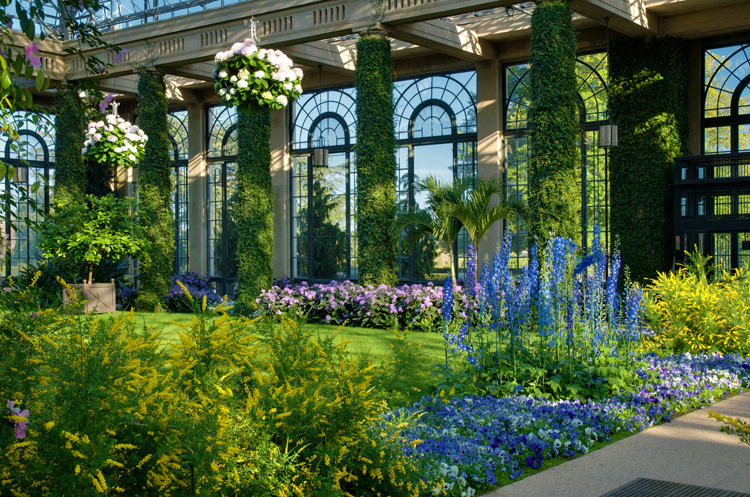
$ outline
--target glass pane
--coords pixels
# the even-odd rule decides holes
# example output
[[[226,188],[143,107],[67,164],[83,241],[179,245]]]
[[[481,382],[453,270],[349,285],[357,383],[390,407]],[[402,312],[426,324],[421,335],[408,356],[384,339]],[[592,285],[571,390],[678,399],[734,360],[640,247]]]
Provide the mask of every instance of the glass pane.
[[[738,267],[748,269],[750,266],[750,232],[739,232],[738,235],[738,245],[737,249],[738,257]]]
[[[506,138],[506,185],[508,197],[523,201],[528,201],[528,142],[526,136],[518,136]],[[509,227],[516,235],[513,239],[510,258],[510,264],[512,268],[519,269],[527,262],[528,254],[528,233],[529,229],[525,221],[518,217],[509,220]]]
[[[731,233],[714,233],[713,236],[714,258],[715,267],[730,271],[731,267]]]
[[[224,255],[227,260],[227,277],[236,278],[238,274],[237,245],[238,243],[238,229],[237,224],[239,204],[238,199],[239,193],[237,189],[237,170],[236,163],[231,162],[225,164],[226,184],[226,190],[225,194],[227,200],[226,238],[224,241],[226,248]]]
[[[345,154],[330,154],[327,168],[315,168],[313,172],[312,201],[313,261],[313,277],[319,279],[342,279],[346,277],[347,226],[347,171]]]
[[[729,153],[731,149],[731,129],[728,125],[727,126],[719,127],[706,128],[704,131],[704,154],[712,154]]]
[[[437,145],[417,146],[413,147],[414,159],[414,175],[415,185],[414,189],[415,211],[429,209],[427,202],[429,193],[416,187],[417,182],[431,176],[436,177],[441,184],[452,184],[454,179],[453,144],[439,144]],[[442,280],[450,271],[451,262],[449,252],[442,246],[432,239],[428,239],[414,248],[414,279],[419,280]]]

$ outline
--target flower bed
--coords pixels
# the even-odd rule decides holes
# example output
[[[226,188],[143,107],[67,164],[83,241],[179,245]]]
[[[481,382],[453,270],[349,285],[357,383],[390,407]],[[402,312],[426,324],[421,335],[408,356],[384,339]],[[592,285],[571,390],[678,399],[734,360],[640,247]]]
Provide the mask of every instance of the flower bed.
[[[684,412],[712,403],[750,386],[750,361],[747,357],[711,355],[690,356],[690,354],[661,358],[651,355],[644,358],[639,374],[645,382],[637,392],[600,402],[554,401],[522,395],[502,398],[469,396],[461,398],[427,397],[410,407],[399,410],[386,417],[379,429],[396,426],[408,419],[407,428],[401,430],[404,453],[418,460],[425,460],[432,473],[427,478],[433,482],[444,479],[444,489],[451,495],[473,495],[475,491],[496,485],[499,479],[514,480],[521,476],[525,468],[539,468],[543,460],[560,456],[571,457],[587,453],[595,442],[609,439],[615,433],[641,431],[661,421],[669,421],[672,414]]]
[[[441,309],[443,298],[443,288],[429,283],[425,285],[417,284],[394,287],[383,285],[376,287],[358,285],[349,281],[309,285],[305,282],[294,284],[286,281],[266,291],[262,291],[257,301],[262,309],[278,315],[306,316],[309,321],[314,322],[337,324],[349,324],[355,326],[384,328],[397,324],[421,331],[442,331]],[[465,318],[464,310],[468,308],[469,302],[459,286],[455,291],[454,304],[456,313]]]

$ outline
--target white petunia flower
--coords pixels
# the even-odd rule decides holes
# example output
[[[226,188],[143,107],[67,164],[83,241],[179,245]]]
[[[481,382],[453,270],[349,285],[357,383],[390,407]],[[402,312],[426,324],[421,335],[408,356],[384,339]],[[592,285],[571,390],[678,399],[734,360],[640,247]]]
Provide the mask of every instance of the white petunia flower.
[[[128,159],[134,162],[136,161],[136,156],[133,154],[129,154],[128,157]]]
[[[283,106],[287,106],[288,102],[288,101],[287,97],[283,95],[279,95],[276,99],[278,103],[279,103]]]
[[[260,79],[266,78],[265,77],[265,73],[263,70],[259,70],[254,73],[255,78]]]
[[[227,77],[228,75],[227,71],[226,70],[222,70],[218,72],[219,78],[223,79]]]
[[[113,135],[109,135],[107,138],[107,141],[114,143],[118,141],[118,140],[117,136]]]
[[[87,149],[88,148],[84,147],[81,152],[82,154],[86,154],[87,153]]]
[[[248,82],[245,80],[241,80],[237,82],[237,87],[241,89],[244,89],[248,87]]]
[[[99,133],[97,133],[92,136],[93,141],[97,142],[102,139],[102,135]]]
[[[232,83],[236,83],[238,80],[237,76],[233,75],[232,75],[229,80]]]

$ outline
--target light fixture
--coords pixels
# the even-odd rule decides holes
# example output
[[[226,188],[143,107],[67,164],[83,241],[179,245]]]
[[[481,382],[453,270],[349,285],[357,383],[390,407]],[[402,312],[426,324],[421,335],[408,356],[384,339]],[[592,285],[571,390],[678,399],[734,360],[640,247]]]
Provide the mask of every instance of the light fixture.
[[[13,177],[15,184],[26,184],[28,180],[28,168],[24,166],[20,165],[14,168]]]
[[[609,80],[606,87],[607,103],[607,114],[608,118],[606,123],[600,125],[599,130],[599,147],[604,148],[613,148],[618,146],[618,126],[611,121],[611,113],[609,109],[611,108],[609,89]],[[606,54],[608,66],[610,65],[609,50],[609,17],[605,17],[604,20],[606,24]]]
[[[313,167],[328,167],[328,149],[324,147],[325,144],[322,137],[319,140],[319,144],[318,148],[315,148],[313,152]],[[319,93],[322,99],[322,64],[318,64],[319,72]]]

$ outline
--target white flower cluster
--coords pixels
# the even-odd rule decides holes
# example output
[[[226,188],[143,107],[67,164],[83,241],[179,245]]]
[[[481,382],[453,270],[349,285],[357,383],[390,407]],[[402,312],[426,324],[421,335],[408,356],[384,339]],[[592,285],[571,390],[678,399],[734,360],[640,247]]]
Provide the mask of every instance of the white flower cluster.
[[[134,165],[143,155],[148,137],[140,128],[117,116],[108,114],[103,121],[93,121],[88,124],[87,137],[82,150],[83,155],[93,158],[102,163],[122,164],[128,167]]]
[[[266,106],[276,110],[285,107],[302,93],[301,81],[303,74],[299,68],[292,68],[293,61],[279,50],[258,49],[253,40],[248,39],[241,43],[235,43],[230,50],[218,53],[215,57],[217,66],[213,73],[217,94],[225,104],[242,107]]]

